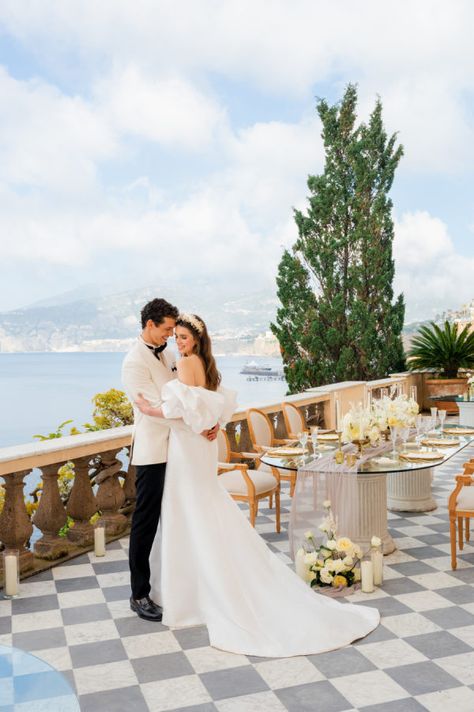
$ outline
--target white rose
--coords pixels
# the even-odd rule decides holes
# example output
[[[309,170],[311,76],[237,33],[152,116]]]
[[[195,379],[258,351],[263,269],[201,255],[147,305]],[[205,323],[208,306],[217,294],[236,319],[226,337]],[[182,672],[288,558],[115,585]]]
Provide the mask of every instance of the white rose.
[[[304,535],[307,540],[309,540],[314,537],[313,532],[309,530],[307,531],[306,531]]]
[[[346,556],[342,561],[344,565],[344,566],[349,568],[353,566],[353,558],[350,556]]]
[[[362,557],[362,551],[359,545],[355,544],[354,545],[353,549],[354,551],[354,555],[357,559],[361,559]]]
[[[331,505],[331,501],[330,500],[326,500],[323,502],[323,506],[325,509],[329,509]]]
[[[320,573],[320,579],[325,583],[329,584],[331,583],[333,579],[333,575],[325,568],[323,568]]]
[[[316,552],[312,552],[305,554],[305,555],[303,560],[305,565],[310,566],[316,563],[317,559],[317,555]]]
[[[329,560],[326,560],[325,567],[327,570],[332,572],[336,570],[335,564],[335,560],[331,559],[327,559]]]
[[[333,539],[329,539],[325,545],[325,549],[326,548],[332,551],[335,550],[337,545],[335,540]]]
[[[376,536],[373,536],[371,539],[371,546],[373,547],[377,547],[381,546],[381,542],[382,543],[380,538]]]

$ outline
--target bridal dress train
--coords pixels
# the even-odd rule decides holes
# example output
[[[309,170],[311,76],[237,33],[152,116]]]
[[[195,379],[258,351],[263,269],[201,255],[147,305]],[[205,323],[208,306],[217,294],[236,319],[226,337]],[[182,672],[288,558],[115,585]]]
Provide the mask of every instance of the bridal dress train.
[[[235,653],[268,657],[285,657],[320,653],[344,646],[372,631],[379,624],[379,612],[374,609],[335,601],[313,591],[271,551],[221,484],[217,475],[217,445],[198,434],[218,422],[223,425],[229,419],[235,406],[233,393],[224,389],[212,392],[200,387],[189,387],[174,379],[163,387],[163,411],[167,418],[183,418],[190,431],[171,431],[160,527],[150,557],[152,576],[152,597],[164,607],[163,624],[173,627],[207,625],[211,646]]]

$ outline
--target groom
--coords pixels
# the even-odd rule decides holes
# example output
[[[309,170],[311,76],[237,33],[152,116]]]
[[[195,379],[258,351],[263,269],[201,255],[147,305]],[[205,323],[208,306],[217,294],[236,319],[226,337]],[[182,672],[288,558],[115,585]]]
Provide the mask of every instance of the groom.
[[[136,504],[131,524],[129,558],[132,594],[130,600],[131,609],[140,617],[152,621],[162,621],[162,608],[150,599],[150,574],[149,557],[159,522],[165,477],[169,431],[170,426],[177,429],[185,427],[181,420],[168,421],[145,415],[134,407],[134,432],[131,463],[136,466]],[[161,390],[164,384],[175,377],[172,361],[164,352],[168,338],[172,336],[179,313],[177,308],[165,300],[156,298],[146,304],[141,311],[142,333],[124,360],[122,370],[122,380],[128,396],[133,403],[140,392],[154,407],[161,404]],[[216,439],[217,427],[202,434],[210,440]]]

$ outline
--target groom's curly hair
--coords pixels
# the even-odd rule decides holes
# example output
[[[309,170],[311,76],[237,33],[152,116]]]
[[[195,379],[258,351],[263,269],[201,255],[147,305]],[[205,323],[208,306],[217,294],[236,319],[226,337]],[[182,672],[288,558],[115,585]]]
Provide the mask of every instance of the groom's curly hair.
[[[179,315],[179,309],[165,300],[160,298],[156,298],[146,304],[141,311],[141,323],[143,330],[146,326],[146,322],[150,319],[157,325],[163,323],[164,319],[168,317],[176,320]]]

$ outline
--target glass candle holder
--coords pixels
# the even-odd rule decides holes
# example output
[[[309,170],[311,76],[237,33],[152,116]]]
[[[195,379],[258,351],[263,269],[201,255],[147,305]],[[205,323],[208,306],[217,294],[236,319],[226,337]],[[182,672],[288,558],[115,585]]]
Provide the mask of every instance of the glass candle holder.
[[[3,564],[4,580],[3,597],[9,599],[13,598],[19,595],[19,577],[20,571],[19,550],[7,549],[3,553]]]
[[[373,568],[373,582],[375,586],[380,586],[383,582],[383,555],[382,551],[381,546],[371,546],[371,560]]]
[[[373,565],[371,559],[363,559],[360,566],[361,570],[361,591],[365,593],[372,593],[374,590],[374,586]]]
[[[105,546],[105,532],[106,534],[105,522],[102,520],[98,520],[94,528],[94,553],[96,557],[100,557],[105,556],[106,551]]]

